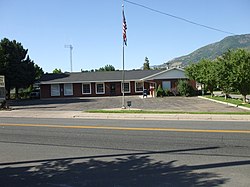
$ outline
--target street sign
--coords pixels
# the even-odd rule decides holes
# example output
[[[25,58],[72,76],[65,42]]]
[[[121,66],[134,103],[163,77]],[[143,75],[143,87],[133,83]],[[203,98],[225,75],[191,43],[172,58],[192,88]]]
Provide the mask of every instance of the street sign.
[[[5,100],[5,80],[4,76],[0,75],[0,102],[4,100]]]

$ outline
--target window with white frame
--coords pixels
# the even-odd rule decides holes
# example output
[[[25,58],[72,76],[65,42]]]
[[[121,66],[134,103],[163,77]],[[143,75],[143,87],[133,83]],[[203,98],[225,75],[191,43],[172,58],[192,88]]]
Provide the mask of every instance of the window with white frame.
[[[91,84],[89,83],[83,83],[82,86],[82,93],[85,94],[91,94]]]
[[[104,94],[105,92],[105,88],[104,85],[105,87],[104,83],[96,83],[96,94]]]
[[[124,82],[124,93],[130,93],[130,82]],[[123,89],[121,86],[121,90]],[[122,87],[123,84],[121,84]]]
[[[73,95],[73,84],[69,83],[65,84],[64,85],[64,94],[65,96],[69,96]]]
[[[51,96],[60,96],[60,85],[58,84],[51,84]]]
[[[135,91],[138,92],[143,92],[144,86],[144,82],[136,82],[135,85],[135,89],[136,87]]]

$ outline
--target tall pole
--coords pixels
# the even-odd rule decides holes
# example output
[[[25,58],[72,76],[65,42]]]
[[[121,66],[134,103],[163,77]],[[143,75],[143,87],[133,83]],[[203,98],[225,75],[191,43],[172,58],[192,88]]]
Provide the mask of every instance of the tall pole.
[[[125,57],[124,52],[124,40],[123,42],[123,63],[122,78],[122,109],[126,109],[125,104],[125,99],[124,86],[125,78],[124,65],[124,60],[125,62],[124,58],[125,60],[124,55]]]
[[[72,65],[73,67],[72,62],[72,53],[73,47],[70,43],[70,45],[65,45],[65,48],[69,48],[70,50],[70,67],[72,73],[73,70]]]
[[[124,64],[125,59],[124,50],[124,43],[125,45],[124,36],[124,31],[125,33],[124,28],[125,30],[124,26],[125,28],[124,24],[127,24],[125,23],[124,22],[125,22],[124,11],[124,6],[122,3],[123,22],[123,58],[122,60],[123,60],[122,78],[122,109],[126,109],[125,103],[125,99],[124,86],[125,79]]]

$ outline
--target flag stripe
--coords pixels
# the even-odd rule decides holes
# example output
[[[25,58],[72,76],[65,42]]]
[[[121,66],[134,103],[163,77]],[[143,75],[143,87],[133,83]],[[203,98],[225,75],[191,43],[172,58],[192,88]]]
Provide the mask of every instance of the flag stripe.
[[[126,34],[127,26],[125,17],[124,10],[123,11],[123,41],[126,46],[127,46],[127,35]]]

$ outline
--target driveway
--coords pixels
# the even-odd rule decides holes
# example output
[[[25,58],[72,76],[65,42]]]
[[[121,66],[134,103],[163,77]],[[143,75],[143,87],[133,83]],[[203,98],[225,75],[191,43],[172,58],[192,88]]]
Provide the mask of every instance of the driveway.
[[[177,97],[151,98],[141,98],[138,96],[125,96],[125,103],[130,100],[132,103],[131,109],[132,108],[147,110],[153,110],[176,111],[184,111],[205,112],[241,112],[246,111],[239,108],[213,102],[196,97]],[[102,97],[80,98],[54,99],[30,100],[24,100],[8,101],[11,108],[17,110],[25,109],[34,110],[59,111],[82,111],[96,109],[106,109],[121,108],[122,104],[122,97],[118,96],[114,97]]]

